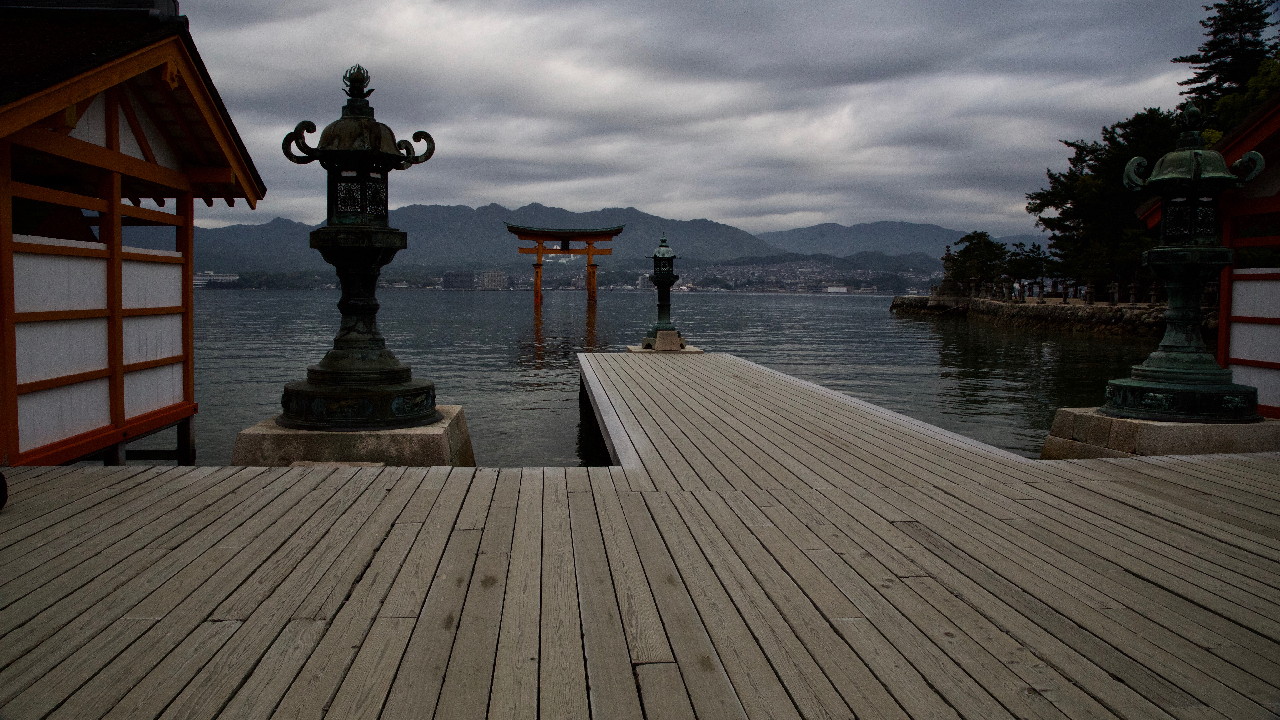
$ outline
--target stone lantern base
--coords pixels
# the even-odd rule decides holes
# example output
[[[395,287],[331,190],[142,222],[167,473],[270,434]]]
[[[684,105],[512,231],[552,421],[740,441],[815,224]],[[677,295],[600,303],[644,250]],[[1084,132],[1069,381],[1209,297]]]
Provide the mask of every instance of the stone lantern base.
[[[1062,408],[1057,411],[1052,427],[1042,449],[1041,459],[1050,460],[1114,457],[1269,452],[1280,452],[1280,420],[1268,419],[1261,422],[1239,424],[1221,423],[1175,422],[1111,417],[1101,414],[1097,408]]]
[[[337,463],[379,463],[389,466],[475,466],[475,459],[462,406],[438,405],[442,419],[432,424],[406,428],[356,431],[304,430],[281,427],[272,417],[240,432],[235,441],[231,461],[233,465],[266,467],[287,466],[300,462]]]
[[[675,352],[702,353],[700,349],[687,345],[684,339],[677,330],[660,330],[642,339],[641,345],[635,346],[627,346],[628,352]]]

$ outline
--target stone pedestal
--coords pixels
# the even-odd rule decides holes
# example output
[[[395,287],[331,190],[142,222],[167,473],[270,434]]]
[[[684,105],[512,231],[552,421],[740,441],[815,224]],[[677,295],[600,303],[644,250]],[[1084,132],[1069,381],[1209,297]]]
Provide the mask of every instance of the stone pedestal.
[[[642,339],[642,344],[638,346],[628,346],[628,351],[633,352],[703,352],[695,348],[686,345],[685,340],[677,330],[660,330]]]
[[[628,352],[647,352],[702,353],[703,351],[695,347],[686,345],[685,341],[677,330],[659,330],[649,337],[644,338],[641,345],[627,347]]]
[[[390,466],[475,466],[475,460],[462,406],[439,405],[438,409],[444,418],[429,425],[396,429],[357,431],[300,430],[281,427],[274,419],[268,419],[242,431],[237,435],[231,459],[233,465],[256,466],[288,466],[301,461],[324,463],[380,463]]]
[[[1172,422],[1110,417],[1099,413],[1097,408],[1062,408],[1057,411],[1052,427],[1042,449],[1041,459],[1078,459],[1083,458],[1266,452],[1280,451],[1280,420],[1270,419],[1255,423],[1240,424]]]

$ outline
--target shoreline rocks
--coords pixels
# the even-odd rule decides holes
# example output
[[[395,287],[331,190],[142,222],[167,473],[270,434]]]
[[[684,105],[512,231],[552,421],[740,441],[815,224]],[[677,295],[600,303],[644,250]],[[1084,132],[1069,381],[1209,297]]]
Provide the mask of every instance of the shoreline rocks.
[[[1006,327],[1025,329],[1041,329],[1121,335],[1159,336],[1163,333],[1165,306],[1142,304],[1134,305],[1122,304],[1113,306],[1106,303],[1085,304],[1077,301],[1064,305],[1060,299],[1049,299],[1044,305],[1036,302],[1014,302],[977,298],[921,296],[897,296],[891,302],[890,311],[896,314],[910,316],[939,316],[962,317],[990,322]],[[1206,310],[1205,330],[1212,331],[1217,327],[1216,310]]]

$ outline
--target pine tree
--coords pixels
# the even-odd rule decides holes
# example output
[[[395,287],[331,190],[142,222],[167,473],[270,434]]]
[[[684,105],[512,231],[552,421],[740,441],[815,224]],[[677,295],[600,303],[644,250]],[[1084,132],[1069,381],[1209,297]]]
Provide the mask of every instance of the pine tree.
[[[1138,280],[1141,272],[1141,253],[1153,245],[1155,238],[1138,219],[1135,212],[1152,194],[1126,191],[1122,182],[1125,165],[1133,156],[1142,156],[1153,162],[1174,147],[1178,132],[1172,113],[1156,108],[1149,108],[1123,121],[1103,128],[1100,141],[1063,141],[1073,152],[1066,172],[1047,171],[1048,187],[1027,195],[1027,212],[1037,216],[1036,224],[1051,233],[1049,247],[1057,271],[1065,278],[1102,286],[1114,280],[1125,284]]]
[[[1219,100],[1226,96],[1244,92],[1250,79],[1255,75],[1263,62],[1276,54],[1277,44],[1269,35],[1269,29],[1275,24],[1271,19],[1271,6],[1274,0],[1225,0],[1202,8],[1214,14],[1199,22],[1206,30],[1204,42],[1199,46],[1197,53],[1173,58],[1173,62],[1190,64],[1194,70],[1192,77],[1179,83],[1190,88],[1182,92],[1205,111],[1214,111]]]

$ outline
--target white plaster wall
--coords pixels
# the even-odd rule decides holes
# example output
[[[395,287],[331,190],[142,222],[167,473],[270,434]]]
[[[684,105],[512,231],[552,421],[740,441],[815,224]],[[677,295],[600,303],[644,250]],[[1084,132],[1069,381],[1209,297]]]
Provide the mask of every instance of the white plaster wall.
[[[169,257],[183,257],[180,252],[174,251],[155,249],[130,247],[132,246],[122,246],[122,251],[133,253]]]
[[[1232,367],[1233,382],[1258,388],[1258,404],[1280,407],[1280,370],[1238,365]]]
[[[94,99],[70,134],[74,138],[100,146],[106,147],[105,136],[105,100],[103,95],[99,94]]]
[[[103,369],[108,366],[107,338],[107,322],[104,318],[30,323],[19,323],[15,326],[17,382],[23,383]]]
[[[130,418],[155,410],[179,403],[183,401],[183,377],[181,364],[173,364],[125,374],[124,378],[125,392],[125,415]]]
[[[109,384],[106,378],[18,396],[18,416],[19,450],[23,452],[86,432],[110,425]]]
[[[158,164],[171,169],[180,169],[180,164],[173,150],[147,113],[143,104],[131,90],[129,93],[136,115],[149,145]],[[132,132],[125,133],[123,130],[130,127],[127,123],[127,119],[122,116],[121,121],[122,135],[129,135],[130,142],[137,145],[132,136]],[[142,158],[139,147],[137,157]],[[122,137],[122,149],[124,144]]]
[[[81,248],[85,249],[102,250],[106,249],[105,243],[43,237],[39,236],[15,234],[13,237],[15,242],[21,242],[56,246]]]
[[[1230,341],[1229,356],[1233,358],[1273,362],[1280,362],[1280,325],[1271,325],[1236,323],[1232,326]]]
[[[14,253],[14,304],[16,312],[31,312],[106,308],[106,279],[107,264],[105,259],[23,253]]]
[[[126,364],[172,357],[182,354],[182,315],[158,315],[150,316],[126,317],[123,321],[123,340],[124,360]]]
[[[123,308],[138,308],[178,306],[182,304],[182,266],[177,264],[134,261],[124,261],[122,269],[122,280]]]
[[[1232,302],[1231,313],[1237,316],[1260,317],[1280,317],[1280,281],[1267,280],[1247,281],[1238,280],[1232,283]],[[1280,269],[1268,269],[1272,273],[1280,273]]]
[[[135,158],[146,161],[146,159],[124,112],[122,109],[116,109],[119,115],[118,120],[119,136],[119,148],[120,152]]]

